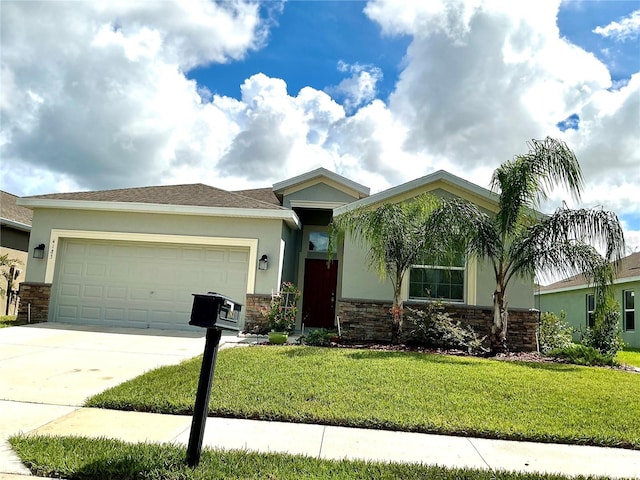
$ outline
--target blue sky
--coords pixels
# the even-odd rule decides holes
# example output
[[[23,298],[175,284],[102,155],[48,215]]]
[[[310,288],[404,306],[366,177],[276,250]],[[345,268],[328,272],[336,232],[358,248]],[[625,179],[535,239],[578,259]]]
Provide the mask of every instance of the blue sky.
[[[3,0],[1,21],[0,157],[0,189],[19,195],[199,182],[230,190],[263,187],[321,166],[378,191],[442,169],[487,188],[493,171],[502,162],[527,151],[527,141],[552,136],[566,141],[580,160],[586,182],[581,202],[574,202],[559,190],[541,207],[549,212],[566,200],[572,206],[601,207],[618,213],[633,248],[640,249],[640,205],[637,192],[640,174],[640,0],[562,1],[435,0],[305,1],[228,1],[64,2]]]
[[[351,0],[300,1],[293,0],[286,3],[280,14],[268,6],[264,7],[276,21],[265,47],[249,54],[242,61],[196,68],[188,73],[188,77],[197,80],[199,84],[207,86],[212,93],[239,98],[241,81],[257,72],[286,80],[290,94],[296,94],[302,87],[309,86],[322,90],[339,84],[345,74],[337,69],[340,61],[350,64],[376,65],[384,73],[377,92],[380,98],[387,98],[393,89],[401,70],[404,55],[412,39],[409,35],[382,36],[380,27],[370,21],[363,11],[366,2]],[[557,25],[562,36],[594,55],[608,66],[612,81],[626,83],[633,73],[640,71],[640,49],[638,38],[622,41],[596,34],[593,30],[624,18],[640,8],[640,0],[571,0],[561,4],[557,18]]]

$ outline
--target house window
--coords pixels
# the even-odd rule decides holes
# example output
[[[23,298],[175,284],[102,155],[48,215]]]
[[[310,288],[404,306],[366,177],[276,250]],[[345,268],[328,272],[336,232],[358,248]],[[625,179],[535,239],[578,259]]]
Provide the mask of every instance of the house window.
[[[327,232],[310,232],[309,237],[309,251],[320,252],[328,252],[328,245],[329,241]]]
[[[595,325],[595,319],[594,315],[595,305],[595,298],[594,294],[586,294],[586,316],[587,326],[592,329]]]
[[[458,302],[464,302],[465,256],[463,252],[458,252],[451,259],[444,261],[439,261],[431,256],[426,255],[421,259],[421,263],[412,266],[410,272],[409,299],[437,299],[445,301]]]
[[[623,293],[623,304],[624,326],[625,331],[631,331],[635,330],[635,315],[634,294],[634,290],[624,290]]]

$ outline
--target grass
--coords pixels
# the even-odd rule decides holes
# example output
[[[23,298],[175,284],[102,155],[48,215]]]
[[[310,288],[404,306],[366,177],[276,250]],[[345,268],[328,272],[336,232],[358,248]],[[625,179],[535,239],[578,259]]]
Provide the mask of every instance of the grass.
[[[15,315],[8,316],[6,315],[2,315],[4,316],[0,316],[0,328],[3,328],[13,326],[23,325],[27,322],[22,321],[18,321]]]
[[[250,347],[222,350],[218,357],[209,411],[211,415],[308,423],[332,424],[358,427],[536,441],[611,446],[640,449],[640,403],[633,400],[640,397],[640,375],[604,368],[591,368],[572,365],[508,362],[475,358],[415,353],[305,347]],[[196,358],[175,366],[157,369],[89,399],[87,406],[191,415],[201,360]]]
[[[640,368],[640,349],[636,348],[630,348],[628,347],[618,353],[616,358],[619,363],[623,363],[634,366]]]
[[[265,454],[242,451],[223,451],[203,450],[199,466],[193,469],[185,466],[185,448],[170,444],[128,444],[117,440],[67,437],[14,436],[9,442],[27,467],[36,475],[91,480],[104,480],[116,478],[123,480],[135,479],[158,480],[163,479],[200,480],[221,478],[228,479],[262,479],[280,480],[305,478],[347,480],[357,478],[380,479],[425,479],[452,480],[456,479],[505,480],[562,480],[568,477],[546,474],[531,474],[458,468],[452,469],[437,466],[341,460],[337,461],[274,453]],[[595,478],[582,476],[575,479]]]

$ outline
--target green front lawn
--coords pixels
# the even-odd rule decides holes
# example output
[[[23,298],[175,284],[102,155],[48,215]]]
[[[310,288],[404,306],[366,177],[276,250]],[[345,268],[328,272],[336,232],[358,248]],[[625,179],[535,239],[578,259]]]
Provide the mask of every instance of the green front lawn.
[[[173,479],[190,480],[231,479],[262,479],[281,480],[306,478],[344,480],[360,479],[449,480],[569,480],[565,476],[512,473],[458,468],[452,469],[435,466],[342,460],[336,461],[273,453],[264,454],[241,451],[219,451],[203,450],[199,466],[193,469],[185,465],[186,448],[168,444],[129,444],[114,440],[102,439],[92,440],[75,437],[40,437],[18,436],[10,439],[10,443],[25,465],[36,475],[91,480],[108,480],[116,478],[120,480],[144,479],[149,480]],[[581,476],[573,479],[585,479]]]
[[[623,363],[634,366],[640,368],[640,349],[627,347],[622,351],[618,352],[616,359],[618,362]]]
[[[210,404],[210,415],[424,432],[497,438],[617,446],[640,449],[640,401],[640,375],[611,369],[555,364],[519,363],[464,357],[415,353],[304,347],[251,347],[224,350],[219,354]],[[197,358],[178,365],[155,370],[89,399],[87,406],[180,414],[192,413],[201,359]]]

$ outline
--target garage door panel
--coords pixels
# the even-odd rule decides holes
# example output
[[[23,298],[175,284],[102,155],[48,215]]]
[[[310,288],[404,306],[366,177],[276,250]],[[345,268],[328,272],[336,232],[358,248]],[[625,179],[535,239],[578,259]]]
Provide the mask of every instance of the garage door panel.
[[[74,275],[77,276],[81,276],[83,272],[83,263],[79,262],[70,262],[63,265],[63,272],[66,276],[70,276]]]
[[[162,245],[145,243],[73,239],[63,239],[52,294],[53,320],[74,323],[97,323],[112,326],[119,326],[190,329],[188,325],[194,294],[215,291],[244,303],[247,285],[249,249],[243,248],[191,245]]]
[[[80,313],[81,317],[86,319],[93,320],[99,320],[102,318],[103,310],[102,308],[95,306],[85,306],[80,309]]]

